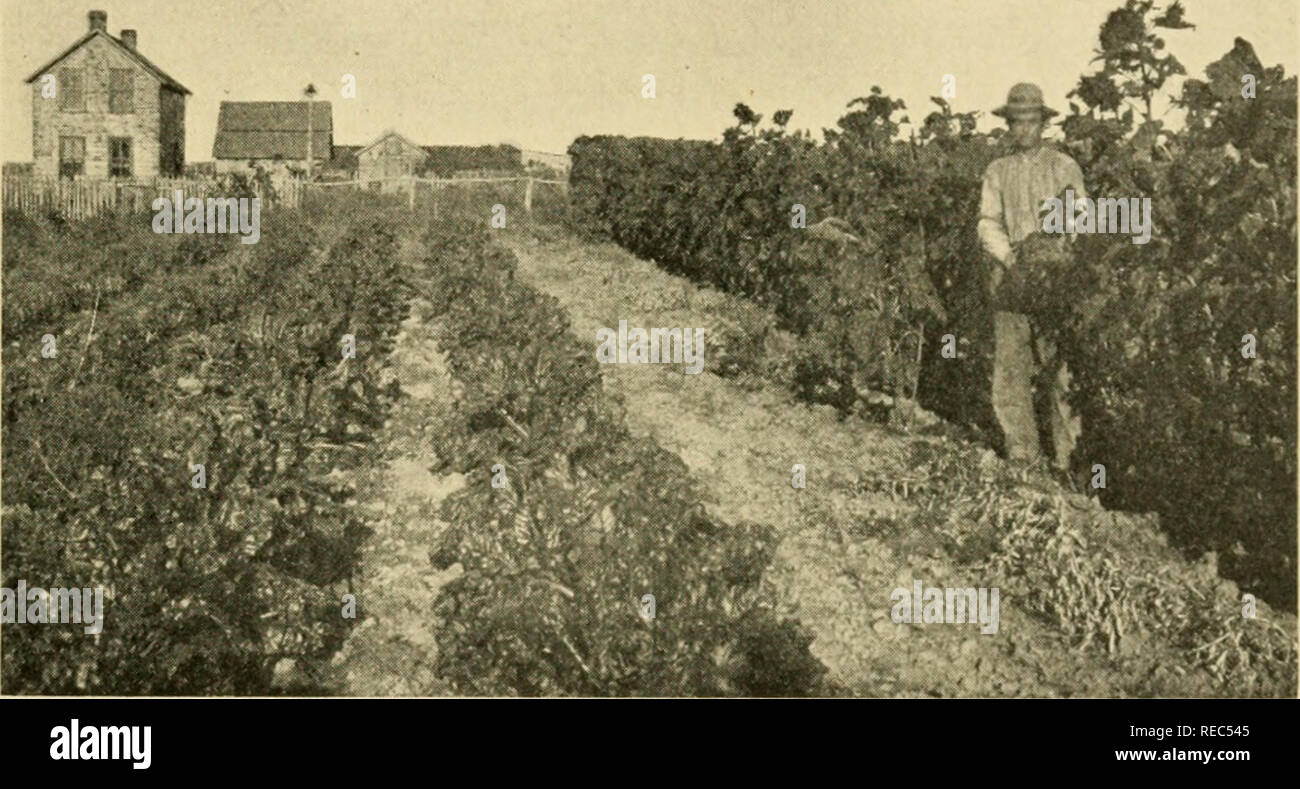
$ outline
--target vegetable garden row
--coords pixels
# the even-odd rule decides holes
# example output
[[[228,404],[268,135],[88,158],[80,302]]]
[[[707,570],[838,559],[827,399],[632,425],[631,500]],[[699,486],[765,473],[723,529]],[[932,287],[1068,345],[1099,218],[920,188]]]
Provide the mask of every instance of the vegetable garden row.
[[[437,431],[435,450],[445,468],[467,474],[468,485],[443,505],[450,526],[431,556],[440,568],[459,561],[465,572],[441,591],[435,609],[440,673],[462,692],[501,695],[802,695],[818,691],[824,669],[808,652],[810,638],[796,622],[779,616],[762,577],[776,547],[772,528],[756,524],[724,524],[709,516],[683,461],[646,438],[632,437],[602,390],[601,373],[590,344],[576,339],[555,300],[514,279],[514,254],[488,241],[486,233],[437,228],[427,238],[428,289],[457,395],[452,418]]]
[[[380,390],[377,375],[407,302],[394,258],[395,236],[385,225],[284,211],[264,214],[262,240],[255,246],[148,233],[147,218],[127,217],[52,227],[39,220],[6,217],[4,419],[4,584],[105,588],[104,632],[90,637],[74,627],[10,627],[3,638],[4,687],[9,693],[234,694],[269,692],[276,663],[328,657],[349,629],[340,598],[368,528],[348,507],[350,489],[339,472],[373,461],[369,440],[381,424],[392,393]],[[339,343],[346,333],[356,337],[355,357],[345,358]],[[54,335],[53,355],[42,355],[42,334]]]

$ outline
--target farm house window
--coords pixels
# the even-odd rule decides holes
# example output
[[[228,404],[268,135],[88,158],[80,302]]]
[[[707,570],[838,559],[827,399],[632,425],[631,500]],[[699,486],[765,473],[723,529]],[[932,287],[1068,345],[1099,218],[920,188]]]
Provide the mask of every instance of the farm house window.
[[[172,153],[171,161],[168,170],[166,174],[176,176],[182,176],[184,168],[184,158],[182,146],[179,141],[172,141],[171,145]]]
[[[59,71],[59,88],[58,92],[61,111],[85,111],[84,85],[84,73],[81,69],[64,68]]]
[[[130,177],[132,173],[132,161],[131,138],[109,137],[109,177]]]
[[[70,178],[84,174],[85,152],[85,137],[59,137],[59,171],[60,177]]]
[[[133,112],[134,78],[132,69],[116,69],[110,69],[109,78],[109,112],[115,114],[128,114]]]

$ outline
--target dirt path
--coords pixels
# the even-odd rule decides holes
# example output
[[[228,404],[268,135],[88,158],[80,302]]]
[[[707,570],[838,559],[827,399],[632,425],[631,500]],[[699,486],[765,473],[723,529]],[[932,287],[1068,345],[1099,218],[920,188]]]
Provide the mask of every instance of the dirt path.
[[[1056,630],[1023,614],[1014,601],[1001,596],[999,633],[980,636],[978,625],[896,625],[889,619],[891,590],[920,578],[926,586],[993,586],[997,581],[966,577],[921,534],[898,533],[898,513],[907,504],[891,494],[854,491],[859,474],[904,475],[917,452],[944,451],[944,438],[911,435],[860,420],[839,421],[829,407],[808,407],[773,385],[742,386],[712,374],[683,375],[676,365],[604,364],[606,390],[622,398],[630,430],[650,436],[683,458],[712,500],[713,513],[730,522],[749,520],[772,524],[783,536],[782,546],[768,576],[787,609],[815,634],[812,652],[829,667],[832,680],[848,694],[859,696],[1123,696],[1165,686],[1169,695],[1184,695],[1175,676],[1152,675],[1153,665],[1136,666],[1072,650]],[[668,274],[614,246],[510,237],[507,242],[520,259],[520,278],[558,299],[569,314],[577,337],[595,339],[598,327],[630,326],[709,327],[726,297]],[[790,485],[793,464],[807,466],[807,488],[798,491]],[[989,451],[982,462],[999,462]]]
[[[439,588],[459,572],[456,566],[443,573],[433,570],[428,553],[443,525],[436,516],[440,502],[464,483],[460,474],[437,476],[428,470],[434,462],[433,445],[427,432],[440,421],[450,402],[449,379],[430,324],[426,322],[429,302],[416,298],[411,314],[402,325],[391,360],[391,375],[399,381],[405,396],[397,404],[383,433],[383,464],[359,484],[357,506],[375,518],[376,532],[363,548],[362,567],[355,585],[359,622],[331,663],[330,682],[340,696],[426,696],[452,693],[433,673],[436,652],[432,627],[432,602]],[[403,243],[402,256],[414,268],[420,245],[412,240]]]

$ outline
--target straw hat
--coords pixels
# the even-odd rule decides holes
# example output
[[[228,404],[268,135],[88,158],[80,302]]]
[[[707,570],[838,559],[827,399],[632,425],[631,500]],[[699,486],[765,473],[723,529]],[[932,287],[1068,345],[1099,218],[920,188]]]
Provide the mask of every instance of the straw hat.
[[[992,111],[993,115],[1005,118],[1021,117],[1036,114],[1045,119],[1060,113],[1045,105],[1041,89],[1033,83],[1018,83],[1011,88],[1005,104]]]

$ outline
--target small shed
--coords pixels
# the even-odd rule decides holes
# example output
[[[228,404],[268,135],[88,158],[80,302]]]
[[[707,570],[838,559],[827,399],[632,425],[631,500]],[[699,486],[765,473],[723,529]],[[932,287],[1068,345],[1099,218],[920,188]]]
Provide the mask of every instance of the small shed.
[[[356,153],[358,180],[374,189],[381,189],[386,192],[396,191],[403,188],[402,179],[422,173],[428,154],[426,150],[395,131],[390,130]]]

